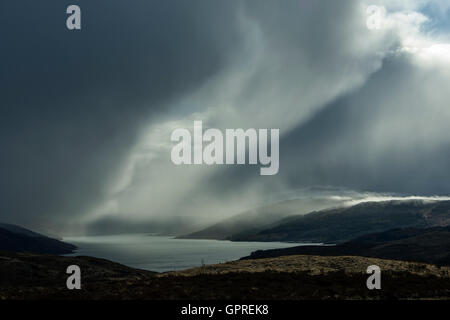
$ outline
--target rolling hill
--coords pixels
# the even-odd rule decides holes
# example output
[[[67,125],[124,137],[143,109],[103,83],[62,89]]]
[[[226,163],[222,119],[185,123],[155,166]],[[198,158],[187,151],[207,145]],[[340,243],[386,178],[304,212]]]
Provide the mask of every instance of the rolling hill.
[[[48,254],[65,254],[72,253],[76,248],[76,246],[48,237],[24,228],[14,225],[1,223],[0,226],[0,251],[22,252],[26,252]]]
[[[35,299],[44,300],[167,300],[258,300],[351,299],[448,299],[450,291],[450,268],[420,263],[351,256],[330,257],[295,255],[274,258],[243,260],[160,274],[131,268],[107,260],[88,257],[66,257],[34,254],[0,253],[0,300],[26,300]],[[79,265],[82,271],[82,290],[67,290],[66,284],[67,274],[65,273],[67,266],[74,264]],[[375,264],[382,269],[382,290],[368,290],[365,285],[367,277],[366,267]]]

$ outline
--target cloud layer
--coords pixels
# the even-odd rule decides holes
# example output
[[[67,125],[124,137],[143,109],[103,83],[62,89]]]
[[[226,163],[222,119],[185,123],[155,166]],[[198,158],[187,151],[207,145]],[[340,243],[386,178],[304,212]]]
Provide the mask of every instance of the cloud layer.
[[[283,193],[313,185],[335,185],[353,189],[412,194],[446,195],[449,189],[447,173],[450,144],[447,132],[449,91],[441,89],[450,79],[450,48],[445,25],[449,7],[446,2],[416,1],[303,1],[297,0],[275,1],[154,1],[134,0],[132,5],[121,1],[79,1],[83,16],[83,30],[77,33],[65,30],[65,3],[22,1],[2,2],[0,35],[5,48],[0,53],[3,69],[0,77],[2,88],[1,143],[2,147],[0,220],[9,222],[51,226],[98,223],[106,219],[131,220],[134,224],[190,217],[193,224],[215,220],[264,203],[281,199]],[[177,127],[192,127],[193,120],[201,120],[211,128],[279,128],[281,133],[280,174],[272,177],[260,177],[256,167],[175,167],[170,160],[170,132]],[[366,25],[366,7],[371,4],[387,6],[381,30],[369,30]]]

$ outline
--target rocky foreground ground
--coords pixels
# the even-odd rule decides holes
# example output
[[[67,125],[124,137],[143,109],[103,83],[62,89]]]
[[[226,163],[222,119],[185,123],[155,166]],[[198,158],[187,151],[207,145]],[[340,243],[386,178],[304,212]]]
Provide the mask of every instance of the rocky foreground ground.
[[[46,255],[9,253],[0,253],[0,299],[237,299],[279,299],[286,300],[309,299],[450,299],[450,267],[419,263],[350,256],[329,257],[301,255],[295,255],[273,258],[237,261],[166,273],[157,273],[130,268],[106,260],[88,257],[65,257]],[[66,285],[66,267],[72,264],[80,266],[82,273],[82,290],[67,290]],[[366,268],[370,265],[378,265],[381,269],[382,290],[368,290],[366,286]]]

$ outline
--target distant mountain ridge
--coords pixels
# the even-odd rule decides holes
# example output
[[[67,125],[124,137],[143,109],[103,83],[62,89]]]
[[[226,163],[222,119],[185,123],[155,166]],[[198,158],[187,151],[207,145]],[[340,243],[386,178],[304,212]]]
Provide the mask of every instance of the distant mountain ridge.
[[[226,228],[221,229],[229,220],[191,234],[184,237],[192,238],[225,239],[235,241],[273,241],[296,242],[342,243],[366,234],[386,231],[391,229],[412,227],[419,228],[427,228],[437,226],[445,226],[450,224],[450,201],[396,200],[391,201],[365,202],[351,206],[315,211],[302,215],[281,216],[278,220],[274,218],[263,229],[264,224],[256,220],[257,216],[247,220],[253,221],[257,228],[242,223],[237,229],[231,224]],[[272,216],[276,218],[276,210]],[[297,202],[300,207],[302,202]]]
[[[21,252],[25,252],[47,254],[66,254],[73,253],[77,246],[75,246],[40,234],[16,225],[0,223],[0,251]]]

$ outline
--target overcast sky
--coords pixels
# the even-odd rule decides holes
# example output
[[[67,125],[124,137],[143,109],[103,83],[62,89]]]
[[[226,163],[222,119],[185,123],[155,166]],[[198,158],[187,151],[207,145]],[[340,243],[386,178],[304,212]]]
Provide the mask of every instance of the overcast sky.
[[[425,195],[448,195],[450,191],[450,89],[450,2],[446,0],[350,0],[346,1],[304,0],[226,0],[167,1],[132,0],[62,1],[5,0],[0,3],[1,70],[0,75],[0,141],[1,145],[0,182],[0,221],[66,231],[72,226],[86,226],[113,219],[139,224],[174,217],[205,221],[216,220],[271,201],[275,201],[310,186],[328,186],[386,194]],[[259,166],[176,166],[170,161],[171,133],[174,128],[192,127],[194,120],[202,120],[205,126],[219,128],[280,128],[280,172],[274,176],[259,176]],[[68,31],[65,25],[66,7],[78,3],[82,12],[82,31]],[[385,6],[386,10],[379,31],[367,28],[367,9],[369,5]]]

